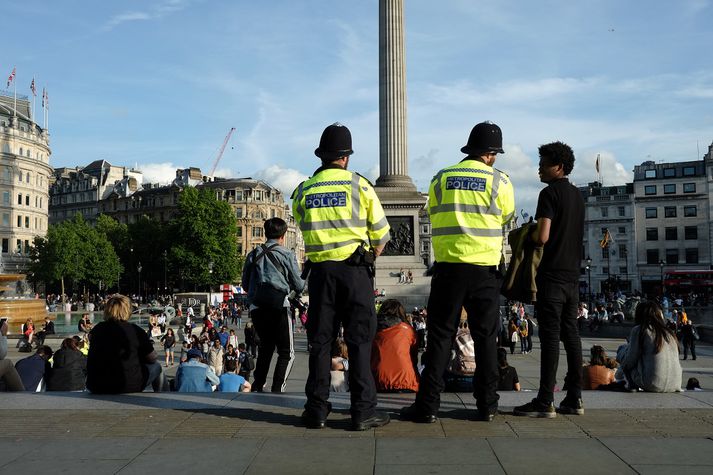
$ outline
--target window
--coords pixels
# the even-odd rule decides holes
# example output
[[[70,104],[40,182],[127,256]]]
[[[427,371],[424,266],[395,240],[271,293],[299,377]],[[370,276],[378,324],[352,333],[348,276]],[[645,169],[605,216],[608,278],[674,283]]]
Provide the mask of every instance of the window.
[[[604,259],[608,259],[609,257],[609,246],[608,246],[601,249],[602,251],[602,258]]]
[[[259,237],[263,237],[263,235],[264,229],[261,227],[253,227],[252,230],[252,237],[254,238]]]
[[[628,273],[628,269],[627,266],[620,266],[619,269],[619,273],[622,274],[626,274]]]
[[[243,252],[243,250],[242,243],[238,243],[237,246],[237,250],[238,254],[242,254]]]
[[[30,183],[30,174],[29,171],[26,175],[26,183]]]
[[[25,204],[26,206],[30,206],[30,195],[26,195],[25,198]]]
[[[236,235],[238,237],[242,237],[243,226],[237,226],[237,230]]]
[[[253,193],[253,199],[256,201],[261,201],[262,199],[262,191],[254,190]]]
[[[685,250],[685,259],[687,264],[696,264],[699,262],[698,255],[698,249],[696,248],[688,248],[686,249]]]
[[[648,249],[647,252],[647,264],[654,264],[658,265],[659,263],[659,250],[657,249]]]
[[[20,205],[22,205],[22,194],[18,194],[18,200],[17,204]]]
[[[693,217],[697,216],[697,207],[694,205],[690,206],[684,206],[683,209],[684,213],[684,217]]]
[[[657,241],[658,239],[658,228],[646,228],[646,240],[649,241]]]
[[[10,226],[10,217],[8,213],[3,213],[2,218],[2,225],[5,226]]]
[[[25,228],[30,228],[30,220],[29,216],[25,216],[24,223],[25,221]]]
[[[627,256],[628,252],[625,244],[619,244],[618,247],[618,251],[621,258],[625,259]]]
[[[665,230],[665,239],[668,240],[677,240],[677,228],[675,227],[666,227]]]
[[[677,215],[676,211],[676,207],[664,207],[664,216],[667,218],[676,217]]]
[[[9,239],[5,238],[3,238],[2,241],[2,252],[4,253],[8,253],[9,251]]]
[[[22,225],[22,216],[17,216],[17,227],[21,227]]]
[[[17,238],[16,245],[16,252],[21,253],[22,251],[22,240],[18,239]]]
[[[687,226],[685,227],[684,228],[684,236],[685,240],[694,240],[698,239],[697,226]]]
[[[604,266],[602,269],[603,274],[609,274],[609,268],[608,266]]]
[[[656,195],[657,191],[656,190],[656,185],[646,185],[644,188],[645,195]]]
[[[694,183],[684,183],[683,186],[683,193],[695,193],[696,191],[696,184]]]
[[[674,184],[665,184],[664,187],[664,194],[675,194],[676,192],[676,185]]]
[[[601,207],[600,211],[601,213],[601,217],[608,217],[608,208],[606,207]]]
[[[619,226],[618,229],[618,233],[622,234],[626,233],[626,228],[623,226]]]
[[[273,209],[271,209],[271,218],[275,218],[276,216],[276,211],[273,207]]]
[[[679,258],[679,254],[678,249],[666,249],[666,264],[678,264]]]
[[[676,173],[674,172],[676,172],[675,168],[665,168],[663,171],[663,176],[667,178],[674,177],[675,177]]]
[[[237,207],[236,210],[236,218],[243,218],[243,208],[241,207]]]
[[[650,170],[645,170],[645,178],[648,179],[652,179],[656,178],[656,170],[654,169],[648,169]]]
[[[238,201],[242,201],[243,199],[243,191],[241,190],[236,190],[235,193],[235,200]]]
[[[10,193],[6,191],[7,192],[3,192],[3,204],[5,205],[9,205],[10,203]]]
[[[621,206],[619,206],[618,209],[618,216],[620,217],[624,217],[625,215],[625,207]]]
[[[25,240],[24,243],[24,247],[25,253],[29,253],[30,251],[30,247],[29,240]]]
[[[687,166],[683,168],[683,176],[694,176],[695,174],[695,167],[693,166]]]

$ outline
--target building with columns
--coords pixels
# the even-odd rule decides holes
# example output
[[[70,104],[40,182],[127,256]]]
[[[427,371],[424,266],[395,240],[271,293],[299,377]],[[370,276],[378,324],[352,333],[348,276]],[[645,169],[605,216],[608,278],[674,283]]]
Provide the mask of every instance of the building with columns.
[[[26,270],[30,246],[36,236],[43,236],[47,233],[49,199],[48,190],[52,169],[49,164],[51,152],[48,131],[34,122],[31,110],[31,104],[27,97],[18,95],[16,99],[4,92],[0,92],[0,231],[2,272],[22,272]]]
[[[713,143],[701,160],[659,163],[646,161],[634,167],[633,183],[617,186],[605,186],[596,182],[579,188],[585,200],[585,232],[580,283],[581,293],[586,293],[591,271],[591,291],[596,294],[609,290],[636,291],[651,295],[660,295],[664,273],[674,270],[708,270],[713,269],[713,150]],[[612,237],[608,247],[602,248],[600,243],[607,229]],[[587,271],[587,256],[592,260]]]

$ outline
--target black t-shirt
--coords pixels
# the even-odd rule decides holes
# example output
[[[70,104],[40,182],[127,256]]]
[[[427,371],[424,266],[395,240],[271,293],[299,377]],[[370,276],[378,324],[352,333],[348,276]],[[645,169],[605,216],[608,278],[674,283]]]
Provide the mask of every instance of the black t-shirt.
[[[510,366],[506,366],[505,368],[499,368],[499,377],[497,389],[499,391],[511,391],[515,389],[514,387],[519,381],[516,369]]]
[[[540,192],[535,219],[548,218],[552,221],[548,241],[544,247],[543,256],[537,271],[538,279],[543,278],[553,281],[564,283],[572,283],[578,281],[580,273],[584,224],[584,202],[579,190],[570,183],[566,177],[552,182]]]
[[[121,321],[104,321],[96,325],[90,332],[90,345],[87,363],[87,389],[94,393],[101,393],[112,394],[144,391],[148,377],[148,370],[145,365],[147,356],[154,351],[152,343],[146,332],[135,324]]]

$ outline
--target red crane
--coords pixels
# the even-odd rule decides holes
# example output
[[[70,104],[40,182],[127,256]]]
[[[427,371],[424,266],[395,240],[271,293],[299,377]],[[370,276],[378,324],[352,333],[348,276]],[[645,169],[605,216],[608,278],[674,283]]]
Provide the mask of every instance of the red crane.
[[[229,131],[224,140],[213,163],[212,167],[208,176],[212,177],[222,157],[226,147],[232,135],[236,129],[233,126]]]

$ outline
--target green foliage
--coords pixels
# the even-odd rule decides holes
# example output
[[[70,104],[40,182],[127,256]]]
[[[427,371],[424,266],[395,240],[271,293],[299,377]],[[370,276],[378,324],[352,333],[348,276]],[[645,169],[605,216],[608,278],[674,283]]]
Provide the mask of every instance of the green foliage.
[[[172,264],[184,283],[197,287],[237,281],[242,265],[242,259],[237,250],[237,228],[236,219],[229,204],[217,199],[214,191],[205,188],[199,189],[189,187],[182,192],[179,201],[179,214],[170,224],[170,232],[173,244],[170,253]]]
[[[77,214],[74,220],[50,226],[46,237],[36,237],[31,252],[31,270],[34,274],[36,279],[50,284],[58,282],[71,281],[84,284],[89,288],[98,288],[100,282],[106,287],[114,285],[122,269],[113,247],[105,235],[101,233],[84,221],[81,215]]]

